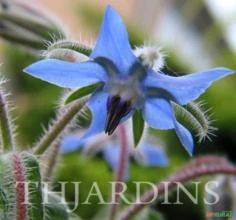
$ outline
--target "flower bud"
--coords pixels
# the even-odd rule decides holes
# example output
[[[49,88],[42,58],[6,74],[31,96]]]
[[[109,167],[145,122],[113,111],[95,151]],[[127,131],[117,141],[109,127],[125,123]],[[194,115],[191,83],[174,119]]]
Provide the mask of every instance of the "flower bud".
[[[76,41],[66,40],[57,40],[59,41],[51,42],[50,42],[47,48],[43,53],[42,56],[47,59],[52,58],[54,58],[66,61],[73,62],[81,62],[86,61],[88,60],[92,50],[90,46],[85,43],[81,43]]]
[[[51,58],[58,59],[70,62],[80,62],[87,61],[89,58],[85,55],[83,54],[70,49],[58,48],[59,49],[54,49],[50,51],[46,51],[43,53],[43,57],[47,59]]]

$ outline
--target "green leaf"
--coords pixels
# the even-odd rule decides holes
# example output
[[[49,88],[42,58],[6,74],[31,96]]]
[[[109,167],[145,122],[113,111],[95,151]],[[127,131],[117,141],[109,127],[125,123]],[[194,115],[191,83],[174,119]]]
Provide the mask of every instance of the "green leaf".
[[[144,130],[144,122],[141,111],[139,110],[137,110],[134,114],[132,118],[133,124],[133,135],[135,147],[139,144],[140,141]]]
[[[100,82],[98,83],[97,83],[84,87],[78,89],[74,91],[70,94],[69,95],[66,99],[64,104],[68,104],[75,100],[76,100],[85,96],[88,95],[93,92],[100,87],[101,87],[102,83]]]

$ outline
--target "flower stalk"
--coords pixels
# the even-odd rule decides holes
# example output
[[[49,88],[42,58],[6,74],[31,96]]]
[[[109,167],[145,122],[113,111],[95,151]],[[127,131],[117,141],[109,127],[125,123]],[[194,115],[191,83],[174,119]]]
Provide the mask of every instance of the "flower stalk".
[[[118,210],[119,198],[119,192],[121,191],[122,187],[121,183],[124,181],[124,178],[127,166],[128,158],[128,147],[126,131],[124,124],[119,126],[120,142],[120,151],[119,162],[118,167],[116,171],[115,182],[116,183],[115,187],[115,191],[113,195],[112,196],[112,201],[109,219],[112,220],[114,220],[116,216],[117,208]]]
[[[85,101],[77,101],[70,106],[71,107],[66,108],[64,112],[58,116],[57,120],[49,127],[45,134],[41,139],[34,149],[34,154],[36,155],[40,155],[44,153],[53,142],[57,139],[61,137],[61,136],[65,131],[68,126],[79,113],[84,106],[85,105]]]
[[[1,90],[0,93],[0,124],[1,140],[1,144],[4,152],[7,152],[13,149],[14,147],[13,142],[14,144],[13,137],[14,136],[13,133],[11,123],[10,115],[9,114],[8,105],[5,99],[4,95]]]
[[[163,181],[159,184],[157,184],[155,188],[145,192],[138,200],[139,202],[135,203],[127,208],[120,216],[119,219],[126,220],[130,219],[142,210],[148,203],[148,202],[152,200],[157,191],[159,196],[164,193],[166,186],[169,189],[176,187],[176,183],[185,183],[191,180],[204,176],[209,175],[221,174],[236,175],[236,167],[220,157],[208,156],[204,157],[204,156],[191,161],[183,168],[170,176],[167,180]],[[167,183],[167,186],[162,183]]]
[[[49,151],[45,158],[43,159],[42,157],[42,162],[43,166],[41,167],[42,169],[42,177],[43,181],[50,182],[52,178],[53,172],[57,164],[58,158],[59,158],[60,146],[60,140],[58,140],[54,142],[48,151]]]

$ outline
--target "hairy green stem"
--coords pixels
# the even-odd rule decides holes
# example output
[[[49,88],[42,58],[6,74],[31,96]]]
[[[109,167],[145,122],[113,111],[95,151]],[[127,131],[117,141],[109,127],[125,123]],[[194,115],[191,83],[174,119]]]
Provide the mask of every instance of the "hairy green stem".
[[[8,107],[4,97],[4,94],[3,96],[1,92],[0,94],[0,124],[1,138],[1,142],[3,149],[4,152],[10,151],[14,147],[13,144],[13,134],[11,125],[11,121],[9,116]]]
[[[52,175],[55,167],[57,163],[58,157],[59,157],[60,147],[59,149],[60,141],[58,140],[54,142],[50,148],[49,151],[44,159],[42,159],[42,163],[44,167],[43,167],[42,171],[42,175],[43,181],[49,182],[50,180],[51,182]]]
[[[40,155],[45,152],[48,148],[56,139],[60,137],[60,136],[67,127],[73,120],[84,106],[85,105],[85,101],[77,101],[67,108],[64,113],[60,115],[59,116],[55,122],[50,126],[48,130],[35,147],[34,150],[34,154],[36,155]]]
[[[236,175],[236,167],[225,160],[219,157],[212,157],[206,156],[208,157],[200,157],[192,161],[188,164],[182,169],[173,174],[166,180],[156,185],[156,187],[150,190],[145,192],[139,199],[138,197],[138,202],[134,202],[134,204],[130,206],[120,215],[119,220],[125,220],[132,219],[135,215],[148,205],[149,201],[152,201],[158,191],[158,196],[162,195],[165,191],[166,187],[169,189],[176,187],[176,183],[184,183],[186,182],[202,176],[218,174],[229,174]]]

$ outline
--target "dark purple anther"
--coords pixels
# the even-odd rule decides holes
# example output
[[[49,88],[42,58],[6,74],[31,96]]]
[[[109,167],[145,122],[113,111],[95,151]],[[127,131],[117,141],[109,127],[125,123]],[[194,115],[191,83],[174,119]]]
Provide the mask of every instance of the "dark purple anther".
[[[119,124],[120,120],[130,112],[132,108],[131,106],[131,102],[129,101],[125,101],[120,98],[120,96],[116,95],[117,96],[110,97],[108,98],[107,105],[107,117],[106,122],[105,133],[108,133],[108,135],[111,135]]]

